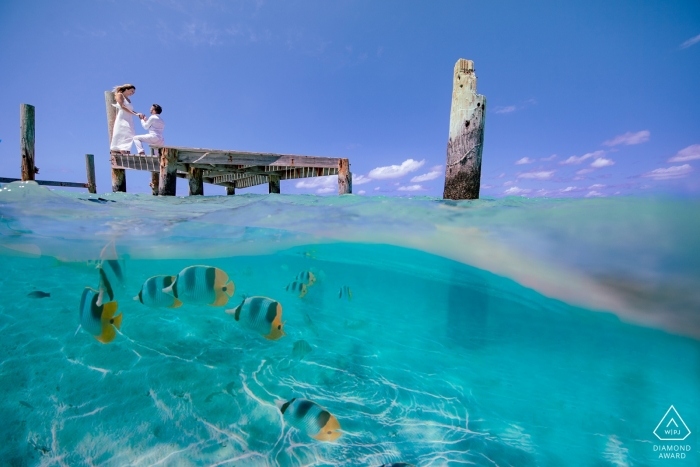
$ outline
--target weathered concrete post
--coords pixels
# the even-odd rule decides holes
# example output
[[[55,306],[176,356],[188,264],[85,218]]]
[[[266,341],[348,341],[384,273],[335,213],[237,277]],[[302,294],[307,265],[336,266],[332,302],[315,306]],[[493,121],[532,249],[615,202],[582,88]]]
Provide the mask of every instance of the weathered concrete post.
[[[96,193],[96,182],[94,160],[94,155],[90,154],[85,154],[86,167],[87,181],[88,189],[89,193]]]
[[[198,195],[204,195],[203,184],[203,169],[199,168],[190,167],[188,168],[189,190],[189,196]]]
[[[280,178],[278,175],[269,175],[268,177],[269,193],[274,193],[279,194],[280,192],[281,187]]]
[[[459,59],[454,67],[453,91],[451,109],[449,138],[447,150],[446,171],[443,198],[448,199],[479,199],[482,154],[484,137],[485,111],[486,98],[476,93],[477,78],[474,72],[474,66],[471,60]]]
[[[345,158],[340,158],[338,164],[338,193],[339,195],[352,193],[352,175],[350,171],[350,167],[349,160]]]
[[[105,98],[108,128],[109,141],[110,147],[112,138],[114,123],[116,118],[117,110],[113,104],[116,104],[116,102],[113,91],[105,91]],[[119,169],[111,168],[112,184],[112,188],[113,192],[127,192],[126,183],[125,169]]]
[[[159,189],[158,194],[162,196],[176,196],[177,167],[176,166],[177,163],[178,153],[177,149],[169,148],[161,148],[160,163],[160,170]]]
[[[35,180],[35,174],[37,170],[35,166],[35,107],[28,104],[20,104],[20,142],[21,164],[21,181]]]

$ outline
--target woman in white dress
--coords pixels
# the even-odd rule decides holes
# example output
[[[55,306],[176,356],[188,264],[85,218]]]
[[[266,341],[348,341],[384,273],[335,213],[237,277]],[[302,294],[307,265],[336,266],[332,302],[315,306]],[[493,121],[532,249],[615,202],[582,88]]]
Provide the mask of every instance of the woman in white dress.
[[[133,116],[143,117],[143,114],[134,112],[133,107],[129,98],[135,93],[135,86],[128,84],[114,87],[116,104],[112,104],[118,109],[114,124],[110,149],[112,151],[124,153],[130,153],[135,133]]]

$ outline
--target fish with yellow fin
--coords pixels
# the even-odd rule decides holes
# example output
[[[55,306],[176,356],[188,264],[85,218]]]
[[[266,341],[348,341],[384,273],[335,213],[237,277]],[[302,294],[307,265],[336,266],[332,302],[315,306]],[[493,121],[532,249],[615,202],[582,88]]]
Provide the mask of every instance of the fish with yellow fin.
[[[297,275],[294,280],[297,282],[304,284],[308,287],[310,287],[316,282],[316,278],[314,274],[310,271],[303,271],[298,274]]]
[[[294,398],[281,405],[280,410],[286,423],[296,428],[314,439],[321,441],[334,441],[342,435],[340,431],[340,425],[337,418],[315,402],[304,399]]]
[[[308,290],[306,284],[297,281],[293,281],[285,287],[285,290],[296,295],[300,298],[304,297],[306,295]]]
[[[100,259],[97,265],[99,273],[99,294],[97,304],[101,305],[121,297],[125,291],[126,271],[124,261],[118,258],[114,241],[112,241],[105,246],[101,252]]]
[[[235,292],[235,285],[229,278],[226,272],[218,268],[201,265],[197,265],[188,267],[182,270],[171,285],[162,289],[163,292],[171,295],[185,304],[217,306],[222,306],[226,305]]]
[[[277,340],[286,335],[283,329],[284,324],[281,320],[282,314],[282,307],[280,303],[267,297],[256,296],[246,298],[239,306],[233,309],[224,310],[229,314],[233,315],[236,321],[240,323],[243,328],[254,331],[262,335],[269,340]]]
[[[162,275],[157,275],[146,280],[138,294],[134,299],[147,306],[154,308],[177,308],[182,306],[182,302],[177,298],[162,291],[172,285],[176,279],[176,276]]]
[[[116,336],[116,331],[121,328],[122,317],[122,313],[116,314],[118,306],[117,301],[109,302],[99,305],[97,304],[99,292],[87,286],[83,291],[80,306],[80,323],[82,328],[89,333],[99,341],[105,344],[114,340]]]

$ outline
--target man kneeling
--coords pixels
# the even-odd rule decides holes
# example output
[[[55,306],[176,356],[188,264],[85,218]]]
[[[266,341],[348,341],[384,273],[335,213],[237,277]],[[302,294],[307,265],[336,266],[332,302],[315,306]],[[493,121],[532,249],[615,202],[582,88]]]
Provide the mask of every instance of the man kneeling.
[[[149,133],[145,135],[138,135],[134,137],[134,142],[139,155],[145,155],[143,147],[143,143],[162,145],[164,144],[163,131],[165,124],[160,115],[162,111],[161,105],[153,104],[150,110],[151,115],[147,120],[144,115],[141,120],[141,124],[145,130],[149,131]]]

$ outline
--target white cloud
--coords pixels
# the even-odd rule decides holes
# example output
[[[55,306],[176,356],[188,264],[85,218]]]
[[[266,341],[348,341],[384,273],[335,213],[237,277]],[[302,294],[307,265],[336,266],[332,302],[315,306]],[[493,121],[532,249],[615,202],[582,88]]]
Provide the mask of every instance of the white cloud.
[[[374,191],[376,191],[380,190],[380,187],[376,187],[375,186]]]
[[[507,181],[503,183],[503,186],[510,186],[514,184],[516,182],[512,181]]]
[[[316,193],[321,194],[330,193],[337,190],[337,175],[331,175],[333,176],[315,177],[301,180],[295,184],[295,188],[308,189],[316,189]]]
[[[594,171],[594,169],[590,169],[590,168],[588,169],[582,169],[577,171],[576,174],[579,175],[583,175]]]
[[[414,183],[418,183],[427,181],[435,179],[442,175],[442,166],[433,166],[430,172],[411,178],[410,182]]]
[[[567,160],[559,162],[560,165],[566,165],[579,164],[588,159],[594,157],[600,157],[604,155],[606,151],[600,150],[585,154],[579,157],[574,156],[570,156]]]
[[[516,110],[516,106],[512,105],[510,106],[500,107],[496,107],[495,109],[495,113],[501,114],[514,112]]]
[[[544,158],[539,159],[542,161],[551,161],[557,158],[558,157],[557,154],[552,154],[551,156]]]
[[[414,184],[416,185],[402,186],[398,187],[398,191],[421,191],[425,189],[420,185],[418,184]]]
[[[570,186],[566,188],[561,190],[561,192],[569,192],[581,190],[578,187],[574,186]]]
[[[674,166],[667,168],[659,168],[643,174],[640,176],[645,177],[652,178],[656,180],[662,180],[682,178],[686,176],[693,171],[692,167],[688,163],[680,166]]]
[[[363,175],[357,175],[353,174],[352,179],[352,184],[355,185],[360,185],[368,183],[372,181],[372,179]]]
[[[505,173],[501,173],[498,177],[495,178],[502,178],[506,175]]]
[[[362,195],[366,194],[366,191],[365,190],[361,190],[357,193],[360,195]]]
[[[682,44],[681,44],[680,48],[682,49],[687,48],[699,42],[700,42],[700,35],[698,35],[694,37],[689,39]]]
[[[700,144],[696,144],[687,147],[681,150],[674,156],[667,161],[669,162],[684,162],[686,161],[700,159]]]
[[[533,163],[536,161],[533,159],[531,159],[527,157],[523,157],[515,162],[516,165],[520,165]]]
[[[503,193],[507,195],[516,195],[525,194],[531,192],[531,190],[529,189],[522,189],[518,187],[512,187],[507,190],[506,189]]]
[[[585,195],[586,198],[591,197],[604,197],[605,195],[599,192],[595,191],[591,191]]]
[[[600,168],[610,166],[615,164],[615,162],[610,159],[601,158],[597,158],[590,166],[596,168]]]
[[[590,189],[594,189],[603,188],[607,185],[601,184],[594,184],[588,187]]]
[[[553,169],[552,171],[548,171],[528,172],[522,173],[517,176],[518,179],[522,178],[526,179],[547,180],[551,178],[555,171]]]
[[[480,189],[490,189],[495,187],[491,185],[480,185]]]
[[[643,143],[648,141],[651,133],[647,130],[643,130],[635,133],[629,132],[615,137],[611,140],[606,141],[601,144],[608,146],[614,146],[622,144],[627,145],[634,145]]]
[[[370,178],[377,179],[385,179],[398,178],[403,176],[418,169],[424,165],[425,161],[426,160],[416,161],[412,159],[408,159],[400,165],[394,165],[376,168],[371,170],[368,175]]]

